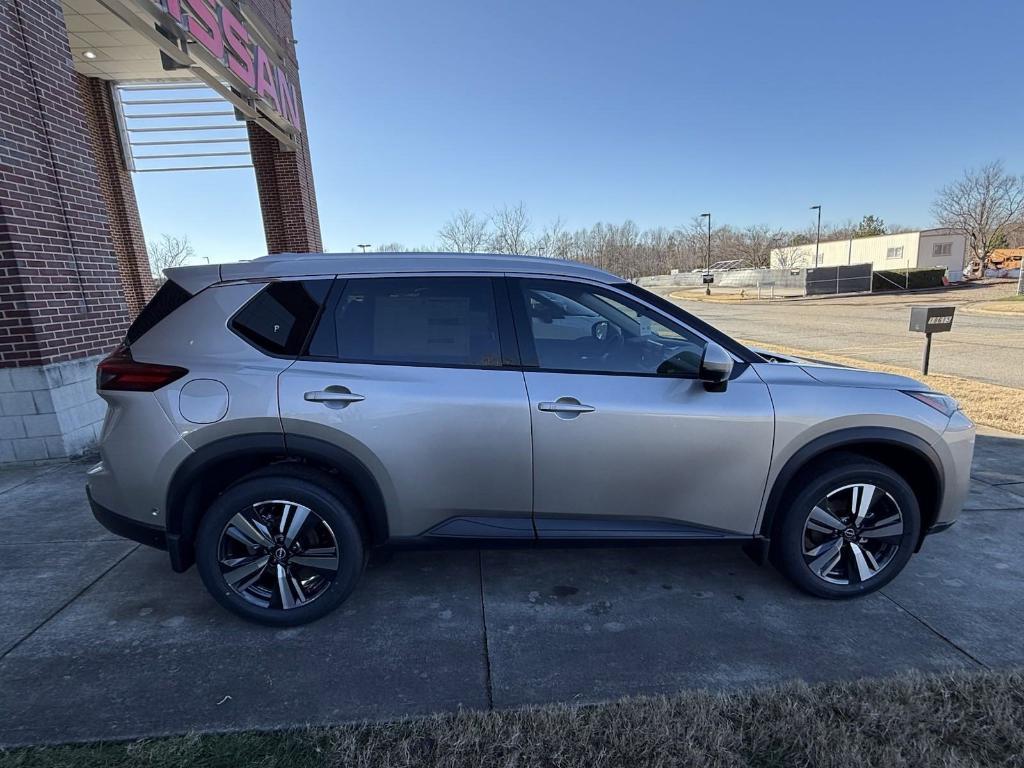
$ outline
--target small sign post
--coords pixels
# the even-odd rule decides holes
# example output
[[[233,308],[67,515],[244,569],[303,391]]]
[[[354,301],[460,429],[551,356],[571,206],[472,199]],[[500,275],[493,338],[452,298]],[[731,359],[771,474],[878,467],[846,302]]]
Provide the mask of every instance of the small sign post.
[[[911,308],[910,331],[925,333],[925,343],[922,364],[922,373],[927,376],[929,368],[932,334],[938,332],[947,332],[951,330],[955,308],[954,306],[916,306]]]
[[[714,283],[714,274],[710,273],[703,273],[702,280],[703,284],[709,285]]]

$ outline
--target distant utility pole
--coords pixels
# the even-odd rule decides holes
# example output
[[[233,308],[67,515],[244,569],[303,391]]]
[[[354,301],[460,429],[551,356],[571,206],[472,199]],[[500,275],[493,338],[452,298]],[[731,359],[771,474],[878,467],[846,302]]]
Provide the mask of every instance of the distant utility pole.
[[[815,245],[815,257],[814,264],[816,269],[818,265],[821,222],[821,205],[816,205],[809,208],[812,210],[817,210],[817,225]]]
[[[712,231],[711,216],[711,212],[701,214],[701,218],[707,218],[708,224],[707,247],[706,264],[704,276],[710,275],[711,251],[711,235]],[[710,295],[710,284],[705,282],[705,291],[706,295]]]
[[[361,248],[363,253],[365,253],[368,248],[371,247],[371,244],[358,244],[357,247]]]

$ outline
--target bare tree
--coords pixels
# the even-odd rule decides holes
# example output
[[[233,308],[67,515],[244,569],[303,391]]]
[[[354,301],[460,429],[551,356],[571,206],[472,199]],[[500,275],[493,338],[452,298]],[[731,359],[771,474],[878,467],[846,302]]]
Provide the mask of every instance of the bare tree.
[[[533,244],[533,251],[536,255],[544,257],[565,259],[569,258],[571,243],[571,235],[565,231],[564,225],[560,217],[545,226]]]
[[[472,253],[484,251],[488,241],[488,223],[486,219],[478,216],[467,209],[461,209],[455,214],[443,225],[438,234],[443,250],[450,252],[463,253]]]
[[[379,253],[401,253],[410,252],[411,249],[398,242],[392,242],[377,246],[375,251]]]
[[[163,233],[158,240],[151,240],[147,245],[148,254],[152,273],[157,278],[162,278],[165,269],[181,266],[187,262],[196,258],[194,249],[187,235],[179,237]]]
[[[798,242],[782,246],[775,250],[771,265],[773,268],[786,269],[801,268],[807,266],[814,257],[814,243],[809,244]]]
[[[531,249],[530,230],[531,225],[530,218],[521,202],[515,206],[504,205],[492,214],[490,221],[492,227],[491,242],[491,250],[497,253],[520,255],[529,253]]]
[[[970,236],[974,253],[984,267],[989,254],[998,243],[1006,242],[1007,236],[1024,220],[1024,177],[1008,174],[1000,160],[988,164],[979,169],[965,171],[960,179],[941,189],[932,207],[933,212],[940,225],[961,231]]]
[[[781,230],[774,230],[766,225],[752,225],[737,233],[734,245],[734,253],[747,262],[754,268],[766,268],[770,266],[771,256],[771,251],[783,244],[785,236]]]
[[[673,269],[688,271],[704,268],[707,257],[707,221],[697,216],[682,226],[670,228],[660,227],[642,230],[629,219],[620,224],[600,222],[588,228],[567,230],[560,218],[544,226],[535,238],[531,232],[530,219],[522,203],[515,206],[503,206],[486,218],[462,209],[439,232],[444,249],[456,251],[470,250],[539,255],[577,261],[609,270],[629,279],[650,275],[667,274]],[[808,266],[813,259],[816,221],[805,231],[786,231],[765,225],[748,226],[744,230],[722,223],[713,229],[711,261],[741,260],[759,268],[770,266],[789,268]],[[851,220],[839,225],[823,224],[821,241],[850,238],[857,231],[858,223]],[[911,231],[900,227],[888,227],[890,232]],[[779,248],[774,265],[770,254]],[[868,223],[881,225],[880,221],[872,220]]]

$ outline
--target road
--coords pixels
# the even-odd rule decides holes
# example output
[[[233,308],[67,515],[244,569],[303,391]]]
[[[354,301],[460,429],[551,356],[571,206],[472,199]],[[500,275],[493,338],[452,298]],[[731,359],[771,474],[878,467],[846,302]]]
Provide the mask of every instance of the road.
[[[319,623],[281,630],[244,623],[219,607],[205,592],[195,571],[171,573],[166,554],[114,537],[93,521],[84,498],[85,462],[0,472],[0,726],[0,746],[72,740],[119,739],[195,731],[275,728],[559,702],[577,703],[698,688],[725,690],[790,681],[879,677],[915,670],[923,672],[1015,667],[1024,663],[1024,572],[1018,567],[1024,539],[1024,483],[1014,470],[1024,457],[1024,440],[985,436],[978,439],[971,496],[958,525],[928,541],[898,578],[878,593],[853,601],[821,601],[798,592],[771,568],[758,567],[734,546],[409,552],[370,568],[350,600]]]
[[[839,298],[733,302],[729,303],[672,299],[681,306],[736,338],[846,356],[862,360],[920,369],[924,335],[908,332],[910,308],[913,304],[952,304],[958,307],[951,332],[934,334],[930,372],[954,375],[1024,389],[1024,314],[1017,316],[986,314],[975,311],[980,299],[996,297],[991,290],[981,288],[902,296],[878,295]]]

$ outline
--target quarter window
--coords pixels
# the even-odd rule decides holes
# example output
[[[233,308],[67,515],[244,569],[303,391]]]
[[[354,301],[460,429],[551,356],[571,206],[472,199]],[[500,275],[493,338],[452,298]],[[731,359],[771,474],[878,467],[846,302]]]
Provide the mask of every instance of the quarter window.
[[[235,316],[231,323],[231,328],[255,347],[271,355],[298,356],[314,323],[331,284],[329,279],[300,281],[284,281],[271,283],[246,304]]]
[[[173,312],[186,303],[192,296],[189,292],[172,280],[168,279],[158,290],[154,296],[132,323],[126,334],[125,340],[127,344],[131,345]]]
[[[650,309],[612,291],[580,283],[524,279],[517,281],[522,324],[528,325],[538,367],[547,370],[645,375],[697,376],[705,344],[701,338]]]
[[[349,280],[338,302],[334,316],[337,357],[343,361],[402,364],[496,367],[502,365],[493,286],[490,278],[435,277],[413,278],[369,278]]]

